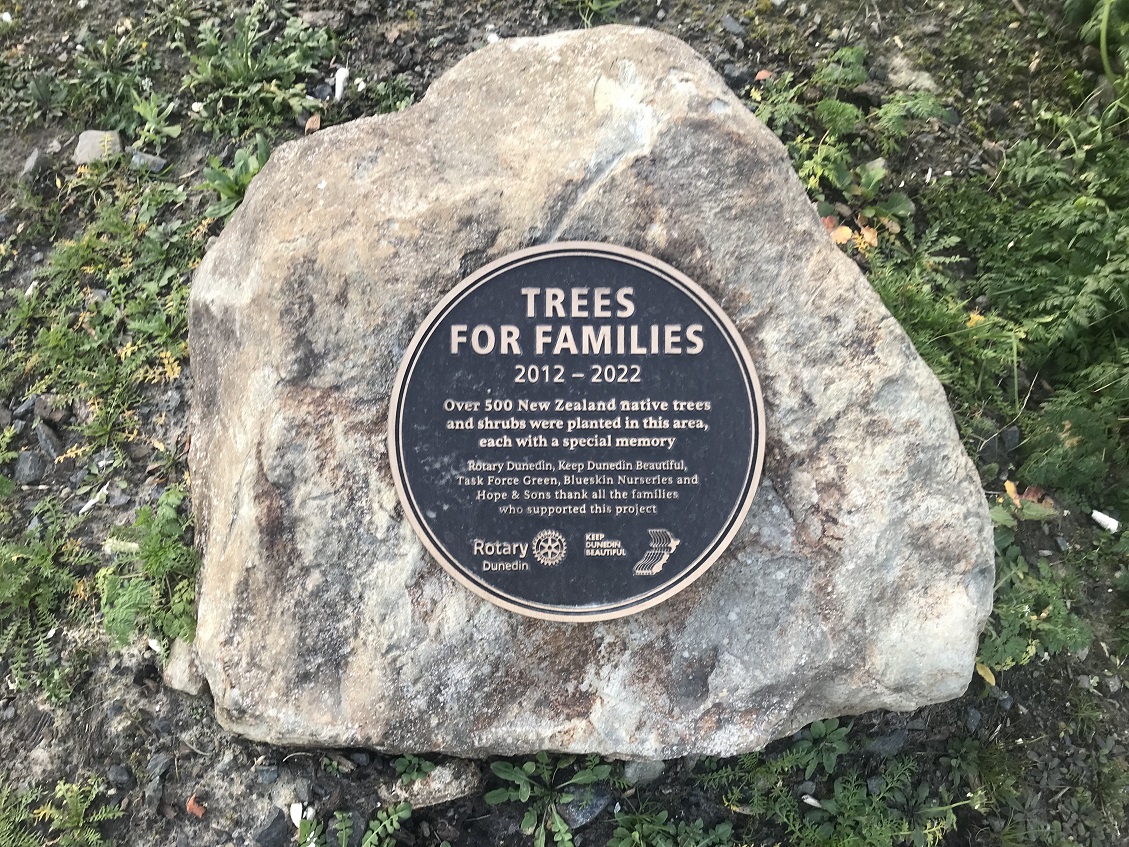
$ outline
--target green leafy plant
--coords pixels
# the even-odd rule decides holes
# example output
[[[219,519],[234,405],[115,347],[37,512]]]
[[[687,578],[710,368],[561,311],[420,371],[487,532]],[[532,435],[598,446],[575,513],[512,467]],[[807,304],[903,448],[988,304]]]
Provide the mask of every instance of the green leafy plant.
[[[578,792],[599,781],[608,779],[612,766],[589,760],[576,769],[576,756],[564,756],[554,760],[546,753],[540,751],[534,758],[518,766],[506,761],[491,762],[492,772],[509,785],[489,791],[485,796],[485,801],[492,805],[508,802],[520,802],[528,806],[521,824],[522,833],[534,836],[534,847],[543,847],[550,833],[555,843],[569,845],[573,843],[571,829],[559,814],[558,807],[575,799]]]
[[[733,825],[728,821],[720,823],[707,831],[701,819],[691,823],[680,821],[677,825],[669,819],[669,814],[666,810],[653,811],[642,809],[635,812],[622,811],[615,814],[616,827],[607,847],[726,847],[731,844]]]
[[[888,172],[885,158],[865,155],[876,148],[885,156],[894,153],[914,122],[945,114],[939,99],[929,93],[895,94],[867,112],[848,99],[851,91],[867,80],[864,48],[845,46],[817,65],[808,84],[797,83],[791,71],[764,81],[764,85],[749,92],[757,104],[757,115],[785,141],[798,173],[819,205],[820,215],[836,223],[841,219],[852,219],[861,237],[858,248],[876,247],[878,224],[894,235],[911,229],[915,206],[905,192],[881,189]],[[851,229],[843,225],[841,243],[851,238]],[[819,95],[812,107],[803,102]]]
[[[580,17],[585,27],[590,27],[597,21],[610,17],[623,2],[623,0],[559,0],[561,7],[567,11],[575,11]]]
[[[52,801],[39,806],[34,813],[36,819],[46,823],[52,836],[47,843],[56,844],[60,847],[101,847],[108,844],[98,829],[100,824],[121,817],[124,813],[123,809],[109,805],[96,805],[96,801],[103,787],[102,781],[96,777],[91,777],[84,782],[72,783],[61,781],[57,783]]]
[[[992,510],[996,520],[997,578],[995,607],[981,639],[978,663],[994,672],[1025,664],[1041,653],[1053,654],[1065,650],[1077,651],[1089,645],[1093,637],[1091,628],[1073,609],[1072,591],[1065,571],[1056,571],[1047,561],[1029,564],[1017,545],[1013,528],[1018,519],[1037,519],[1040,515],[1023,516],[1021,508],[1009,513],[1000,503]]]
[[[412,814],[412,807],[408,802],[391,805],[379,811],[374,819],[370,821],[362,840],[361,847],[397,847],[398,841],[396,835]]]
[[[133,103],[152,85],[151,76],[157,69],[157,63],[145,45],[131,32],[120,36],[112,34],[100,41],[89,37],[75,57],[75,77],[69,88],[69,110],[88,119],[98,118],[100,128],[121,130],[132,134],[140,120]]]
[[[298,831],[296,837],[299,847],[326,847],[325,829],[323,824],[316,820],[303,817],[299,822],[298,827]]]
[[[0,540],[0,654],[6,658],[13,681],[21,687],[36,683],[55,699],[69,698],[71,678],[78,669],[74,661],[66,662],[60,654],[64,644],[64,628],[78,620],[87,591],[86,579],[96,560],[95,554],[84,547],[75,535],[80,519],[67,514],[58,500],[47,498],[36,507],[34,523],[19,537]]]
[[[223,219],[230,215],[241,202],[246,191],[252,180],[266,163],[270,155],[269,142],[260,134],[252,147],[243,148],[235,152],[233,167],[225,169],[218,159],[213,158],[203,172],[204,181],[197,187],[201,190],[214,191],[219,199],[206,208],[205,215],[210,218]]]
[[[268,14],[268,6],[259,0],[245,15],[238,16],[231,27],[222,29],[210,20],[201,25],[196,49],[190,56],[192,67],[184,79],[183,88],[197,99],[191,113],[213,134],[237,137],[257,129],[269,129],[297,116],[315,103],[306,93],[304,83],[334,52],[333,38],[327,30],[312,28],[296,17],[289,18],[282,26]]]
[[[728,764],[712,763],[699,779],[706,788],[723,793],[724,802],[736,813],[777,826],[787,835],[787,843],[796,847],[887,847],[906,845],[934,847],[956,827],[955,809],[963,805],[982,806],[985,798],[980,793],[958,801],[946,800],[947,788],[933,789],[926,781],[915,781],[918,766],[907,756],[885,763],[879,776],[868,778],[854,765],[841,769],[837,775],[817,784],[818,797],[812,794],[797,797],[796,788],[810,764],[810,751],[799,750],[793,745],[780,754],[747,754]]]
[[[142,121],[136,132],[134,146],[159,154],[169,141],[180,136],[182,127],[178,124],[169,124],[169,118],[177,104],[171,102],[165,103],[159,95],[154,93],[143,99],[135,93],[133,108]]]
[[[818,767],[822,766],[827,776],[834,773],[835,765],[841,755],[850,750],[850,744],[846,739],[851,729],[850,725],[840,727],[837,719],[815,721],[801,732],[793,749],[804,768],[805,778],[810,779]]]
[[[402,783],[409,784],[423,779],[437,767],[435,763],[418,757],[412,754],[406,754],[394,760],[393,765]]]
[[[105,446],[117,447],[139,437],[136,414],[144,388],[175,381],[187,356],[187,276],[202,253],[207,231],[178,214],[186,197],[182,188],[130,172],[106,184],[107,196],[98,202],[95,219],[72,240],[60,242],[29,290],[9,289],[11,306],[0,319],[0,333],[9,338],[9,345],[0,351],[0,372],[16,374],[14,389],[26,394],[52,392],[63,401],[84,407],[81,416],[86,451]]]
[[[1129,66],[1129,9],[1124,2],[1117,0],[1066,0],[1064,6],[1065,16],[1068,22],[1080,28],[1080,33],[1083,39],[1098,46],[1106,78],[1119,95],[1118,103],[1122,109],[1129,109],[1129,79],[1126,75],[1126,70]]]
[[[4,847],[41,847],[43,842],[36,829],[32,805],[36,802],[37,796],[34,791],[18,792],[11,788],[5,776],[0,775],[0,844]]]
[[[352,817],[348,812],[338,811],[334,813],[337,847],[348,847],[353,831],[353,824]]]
[[[141,508],[132,526],[116,529],[106,544],[117,553],[115,565],[100,570],[97,578],[105,627],[120,645],[126,644],[137,628],[166,639],[180,638],[191,641],[195,628],[195,581],[199,560],[190,538],[191,515],[184,510],[186,492],[178,487],[172,487],[162,494],[155,507]]]

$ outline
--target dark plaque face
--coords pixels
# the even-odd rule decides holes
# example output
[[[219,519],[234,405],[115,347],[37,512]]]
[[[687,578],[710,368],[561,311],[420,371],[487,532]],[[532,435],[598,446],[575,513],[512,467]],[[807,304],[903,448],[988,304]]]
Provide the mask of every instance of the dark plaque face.
[[[697,579],[725,549],[747,512],[759,478],[764,442],[762,403],[753,365],[736,329],[707,294],[678,271],[644,254],[599,243],[560,243],[516,252],[481,269],[450,292],[420,327],[402,363],[391,401],[389,424],[393,474],[405,511],[425,546],[456,579],[485,599],[522,614],[557,620],[601,620],[627,615],[661,602]]]

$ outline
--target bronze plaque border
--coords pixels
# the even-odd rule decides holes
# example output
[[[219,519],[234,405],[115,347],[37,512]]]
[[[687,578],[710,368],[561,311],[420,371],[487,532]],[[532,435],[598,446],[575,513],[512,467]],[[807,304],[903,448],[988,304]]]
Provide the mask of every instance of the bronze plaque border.
[[[388,406],[388,450],[393,480],[407,521],[430,555],[459,583],[481,598],[507,610],[538,619],[566,622],[589,622],[610,620],[634,614],[662,603],[700,578],[726,550],[747,516],[762,476],[765,448],[764,400],[755,367],[738,328],[704,289],[675,268],[651,256],[629,248],[599,242],[567,241],[534,246],[510,253],[487,264],[453,287],[429,313],[408,344],[395,379]],[[450,307],[503,270],[540,259],[553,252],[610,257],[642,267],[673,284],[697,302],[719,328],[744,369],[748,382],[744,387],[750,398],[751,416],[756,429],[743,496],[734,507],[722,531],[694,562],[675,578],[649,592],[645,599],[606,606],[587,606],[573,610],[536,604],[490,589],[470,579],[438,539],[433,536],[422,519],[401,465],[401,405],[414,369],[416,357]]]

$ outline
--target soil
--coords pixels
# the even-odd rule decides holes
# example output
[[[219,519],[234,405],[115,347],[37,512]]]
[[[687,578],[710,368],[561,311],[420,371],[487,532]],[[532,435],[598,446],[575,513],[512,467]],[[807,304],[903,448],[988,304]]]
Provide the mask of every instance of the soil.
[[[217,725],[209,695],[190,696],[165,686],[156,645],[140,643],[118,651],[94,620],[73,640],[86,654],[88,671],[67,703],[54,703],[35,691],[8,690],[0,695],[0,771],[17,790],[96,775],[106,780],[108,800],[126,812],[102,830],[115,843],[145,845],[290,844],[295,827],[274,817],[298,802],[323,814],[340,809],[368,818],[381,806],[376,789],[396,779],[392,755],[368,750],[282,750],[235,737]],[[860,96],[876,98],[901,86],[933,87],[953,110],[954,122],[935,121],[906,141],[889,166],[911,188],[947,171],[959,177],[992,170],[994,149],[1015,143],[1038,103],[1062,93],[1065,78],[1082,94],[1094,84],[1093,55],[1065,36],[1053,3],[906,2],[837,4],[828,0],[756,2],[628,1],[613,14],[613,21],[657,28],[683,39],[710,60],[738,94],[745,96],[761,71],[806,78],[818,61],[843,45],[866,44],[872,78]],[[992,687],[975,677],[963,699],[907,714],[872,713],[854,718],[853,738],[864,748],[868,740],[903,737],[924,772],[942,768],[952,742],[964,738],[1007,740],[1030,779],[1046,783],[1038,795],[1040,820],[1068,820],[1066,802],[1081,786],[1064,781],[1062,760],[1125,756],[1129,724],[1126,672],[1108,647],[1109,632],[1100,629],[1086,656],[1061,656],[1008,671]],[[494,39],[541,34],[582,25],[579,17],[554,0],[495,2],[307,0],[295,8],[336,29],[342,50],[336,60],[358,78],[374,81],[402,74],[418,99],[436,78],[468,53]],[[102,36],[145,16],[147,3],[125,0],[99,2],[46,1],[20,4],[20,38],[0,46],[44,57],[48,67],[66,68],[84,32]],[[477,794],[416,812],[407,827],[409,842],[423,845],[529,844],[519,827],[522,811],[513,804],[488,807]],[[0,237],[15,224],[16,177],[33,148],[44,150],[64,169],[78,133],[64,118],[18,131],[0,124]],[[675,761],[658,781],[637,789],[614,787],[612,807],[648,801],[708,824],[734,817],[692,777],[695,761]],[[140,450],[120,476],[121,495],[94,507],[84,530],[93,549],[99,549],[110,524],[129,522],[138,507],[154,501],[166,483]],[[187,375],[154,395],[142,415],[144,430],[170,444],[186,444]],[[54,465],[42,482],[18,492],[16,526],[26,525],[35,504],[48,493],[61,497],[75,512],[85,501],[74,467]],[[232,147],[189,132],[166,153],[176,174],[188,180],[212,154],[230,161]],[[986,816],[962,811],[961,826],[946,844],[994,844],[998,838]],[[7,273],[2,288],[25,287],[53,244],[47,235]],[[615,823],[608,812],[577,833],[577,843],[605,844]],[[1077,548],[1088,549],[1090,529],[1075,518],[1058,529]],[[209,0],[195,6],[228,21],[236,8],[233,0]],[[1078,717],[1080,697],[1098,704],[1102,715],[1088,726]],[[184,59],[169,51],[160,73],[176,81]],[[67,444],[77,440],[76,421],[64,415],[57,427]],[[1099,613],[1110,607],[1108,595],[1093,587],[1089,605]],[[1032,555],[1055,544],[1052,536],[1024,539]],[[0,412],[15,410],[25,398],[0,396]],[[497,784],[485,763],[479,763],[488,788]],[[15,449],[33,444],[30,426]]]

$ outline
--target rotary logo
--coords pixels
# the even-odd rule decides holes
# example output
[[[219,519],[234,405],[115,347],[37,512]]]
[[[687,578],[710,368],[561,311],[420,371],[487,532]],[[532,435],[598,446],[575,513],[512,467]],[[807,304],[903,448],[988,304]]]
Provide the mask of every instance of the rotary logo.
[[[537,561],[543,565],[551,567],[557,565],[565,558],[567,551],[567,545],[565,537],[559,532],[555,530],[543,530],[536,535],[532,541],[531,550]]]

